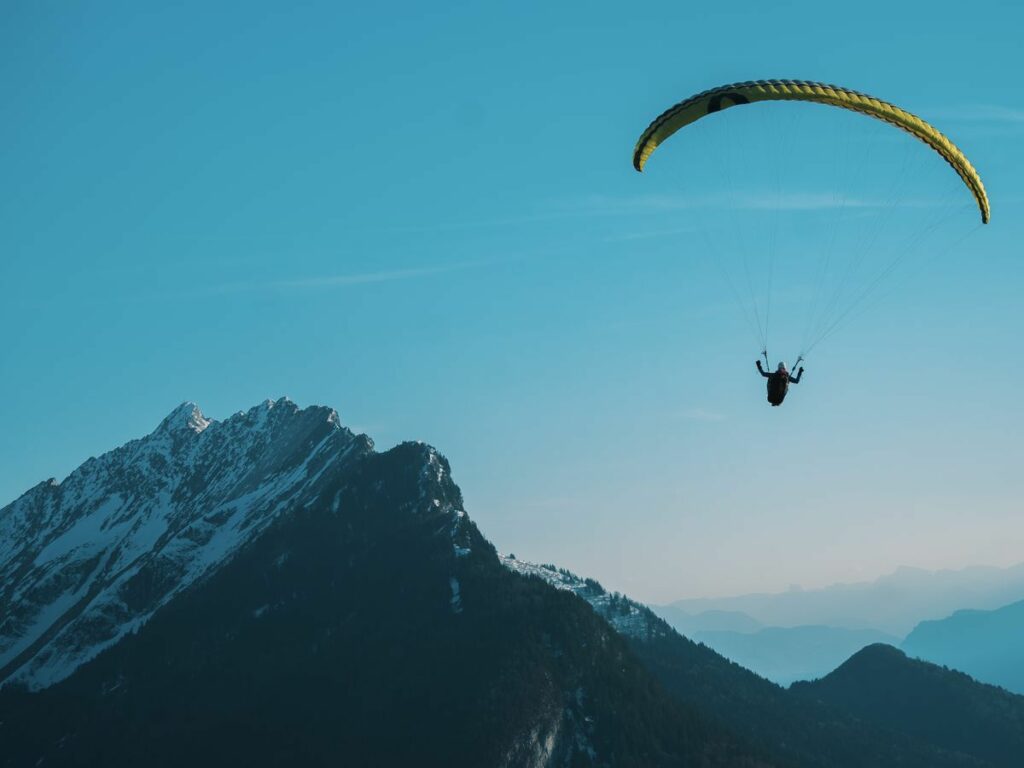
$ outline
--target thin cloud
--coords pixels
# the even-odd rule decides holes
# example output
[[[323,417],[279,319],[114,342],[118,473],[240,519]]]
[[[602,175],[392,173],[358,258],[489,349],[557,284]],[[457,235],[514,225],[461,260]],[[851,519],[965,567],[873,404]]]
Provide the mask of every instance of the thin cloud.
[[[964,106],[953,110],[939,110],[933,116],[941,120],[979,123],[990,123],[1024,125],[1024,108],[992,104],[976,104]]]
[[[677,415],[684,420],[699,422],[718,422],[726,420],[726,416],[720,412],[699,407],[695,407],[681,412]]]
[[[794,211],[823,210],[841,208],[873,208],[886,207],[891,204],[878,201],[843,197],[827,193],[787,193],[780,195],[753,195],[742,198],[738,203],[738,207],[754,210],[790,210]]]
[[[310,288],[335,287],[406,280],[464,269],[476,264],[466,263],[429,267],[379,271],[375,272],[319,276],[309,278],[278,281],[266,284],[268,287],[283,288]]]
[[[664,237],[672,237],[677,235],[694,233],[697,230],[693,227],[676,228],[632,232],[615,235],[605,238],[605,242],[617,242],[641,240]]]
[[[584,507],[584,501],[580,497],[570,496],[551,496],[530,500],[525,502],[525,506],[535,509],[549,511],[560,511],[570,509],[578,509]]]
[[[893,201],[846,197],[828,192],[792,192],[788,193],[760,193],[730,196],[722,195],[691,196],[651,195],[618,198],[608,197],[593,197],[581,203],[581,207],[596,215],[619,215],[666,212],[703,209],[807,211],[811,210],[887,208],[894,205]],[[895,205],[918,207],[947,204],[940,201],[915,200],[911,201],[898,201]]]
[[[295,290],[322,289],[409,280],[467,269],[478,266],[485,262],[475,261],[425,267],[377,271],[371,272],[324,275],[305,278],[274,280],[259,282],[233,283],[210,287],[204,292],[217,294],[271,290]]]
[[[389,229],[393,232],[419,234],[449,232],[478,229],[513,227],[525,224],[543,223],[595,215],[591,212],[586,210],[574,210],[564,209],[506,217],[475,220],[463,220],[452,222],[442,222],[426,225],[394,226]]]
[[[835,209],[866,209],[892,207],[892,201],[845,197],[829,192],[792,192],[779,194],[773,193],[739,195],[642,195],[623,197],[597,195],[574,201],[550,201],[546,211],[497,218],[434,223],[429,225],[396,226],[391,228],[392,232],[423,234],[485,229],[499,229],[534,224],[542,224],[575,219],[581,220],[609,217],[622,217],[701,209],[808,211]],[[910,202],[902,200],[897,206],[921,207],[930,204],[923,201]],[[621,236],[613,239],[638,239],[657,235],[638,234]],[[664,234],[679,234],[673,230]]]
[[[958,198],[954,200],[939,198],[931,199],[919,197],[901,197],[886,200],[878,199],[850,198],[824,193],[792,193],[780,195],[749,196],[737,203],[736,207],[748,210],[819,211],[839,209],[860,211],[858,215],[870,215],[870,211],[894,208],[915,209],[947,209],[951,212],[959,207],[969,207],[969,197]]]
[[[952,134],[967,134],[976,138],[989,137],[993,138],[1018,137],[1024,130],[1024,108],[1011,106],[992,104],[976,104],[948,110],[940,110],[929,116],[945,126],[949,126],[948,131]]]

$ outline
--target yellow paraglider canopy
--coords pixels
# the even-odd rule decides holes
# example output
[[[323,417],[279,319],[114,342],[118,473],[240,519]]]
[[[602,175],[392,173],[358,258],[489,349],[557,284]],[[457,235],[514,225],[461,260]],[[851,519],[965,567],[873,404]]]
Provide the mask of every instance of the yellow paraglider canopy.
[[[911,134],[939,153],[958,174],[970,190],[979,207],[983,223],[988,223],[990,216],[989,201],[980,176],[961,150],[939,131],[920,118],[894,105],[864,94],[838,86],[815,82],[792,80],[758,80],[725,85],[699,93],[673,106],[653,121],[643,133],[636,145],[632,162],[637,171],[642,171],[647,160],[657,147],[677,131],[712,113],[735,106],[763,101],[800,101],[835,106],[864,114],[889,123]]]

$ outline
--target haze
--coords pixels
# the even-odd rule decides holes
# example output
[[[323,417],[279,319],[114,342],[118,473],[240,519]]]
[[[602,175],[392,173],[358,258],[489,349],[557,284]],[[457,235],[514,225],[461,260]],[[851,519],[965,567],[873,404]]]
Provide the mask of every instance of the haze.
[[[615,2],[571,8],[519,2],[476,8],[310,4],[283,12],[268,4],[217,10],[204,3],[5,8],[0,26],[0,286],[0,420],[0,503],[154,428],[180,401],[193,399],[214,419],[280,395],[337,408],[344,423],[373,437],[380,449],[409,438],[428,441],[448,456],[470,513],[498,549],[535,562],[555,562],[646,602],[871,580],[902,565],[932,569],[1019,563],[1024,540],[1020,388],[1024,111],[1018,80],[1021,7],[975,6],[964,16],[960,5],[933,3],[926,14],[887,3],[832,10],[814,2],[778,8],[749,2],[695,12],[683,3],[655,3],[644,14]],[[678,99],[711,85],[760,77],[801,77],[842,83],[898,102],[936,122],[965,149],[986,180],[993,221],[832,339],[807,362],[807,376],[781,409],[766,408],[754,345],[708,269],[679,251],[679,205],[663,203],[678,187],[630,168],[632,144],[649,119]],[[812,170],[787,192],[812,195],[820,186]],[[704,190],[712,210],[721,189]]]

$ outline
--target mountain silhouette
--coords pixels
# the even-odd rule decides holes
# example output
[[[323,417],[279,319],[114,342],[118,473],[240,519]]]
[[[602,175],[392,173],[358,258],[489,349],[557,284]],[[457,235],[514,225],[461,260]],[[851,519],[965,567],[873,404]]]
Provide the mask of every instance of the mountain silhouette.
[[[879,643],[863,649],[832,673],[819,681],[795,684],[791,689],[798,695],[839,707],[865,721],[894,728],[952,752],[975,756],[991,764],[1008,768],[1019,766],[1024,752],[1024,698],[976,681],[962,673],[925,662],[908,659],[901,650]]]
[[[679,634],[646,607],[563,570],[499,556],[469,517],[446,458],[424,443],[404,443],[379,454],[370,439],[343,428],[336,412],[277,400],[218,422],[190,404],[176,410],[150,435],[87,462],[62,482],[43,482],[0,511],[3,683],[0,693],[0,764],[5,766],[426,765],[510,766],[811,766],[823,768],[886,765],[928,768],[995,765],[1019,746],[1014,717],[1024,699],[956,675],[957,685],[937,686],[901,653],[888,660],[888,678],[905,680],[904,696],[968,723],[990,719],[984,743],[920,726],[932,709],[872,716],[859,711],[865,694],[855,686],[829,696],[783,689]]]
[[[943,620],[922,622],[907,636],[901,647],[908,655],[961,670],[984,682],[1001,686],[1019,694],[1024,694],[1024,600],[990,611],[962,610]]]

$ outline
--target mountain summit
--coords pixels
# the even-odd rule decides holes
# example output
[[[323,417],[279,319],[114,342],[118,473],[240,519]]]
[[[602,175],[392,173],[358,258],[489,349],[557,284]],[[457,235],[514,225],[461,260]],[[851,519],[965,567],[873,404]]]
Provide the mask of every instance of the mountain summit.
[[[86,462],[63,481],[39,484],[0,512],[0,681],[14,679],[38,689],[59,681],[128,632],[137,630],[164,604],[216,568],[269,525],[285,509],[315,501],[342,468],[373,449],[372,440],[341,427],[336,412],[324,407],[301,408],[285,398],[267,402],[220,422],[207,419],[194,403],[185,403],[173,410],[150,435]]]
[[[156,432],[175,433],[186,429],[199,434],[214,422],[204,416],[197,404],[190,402],[184,402],[168,415],[157,428]],[[263,407],[270,408],[276,404],[269,400],[264,402]],[[278,402],[290,402],[287,398],[283,398]]]

